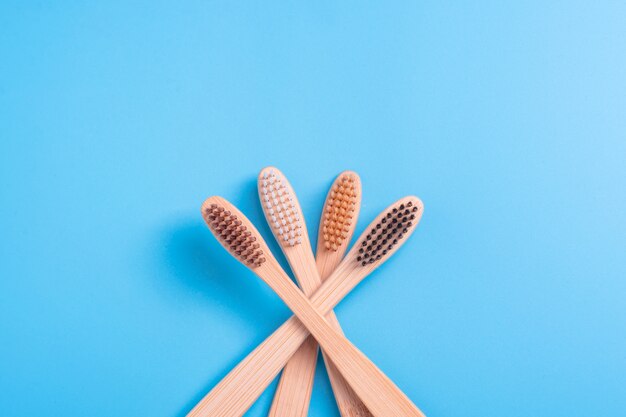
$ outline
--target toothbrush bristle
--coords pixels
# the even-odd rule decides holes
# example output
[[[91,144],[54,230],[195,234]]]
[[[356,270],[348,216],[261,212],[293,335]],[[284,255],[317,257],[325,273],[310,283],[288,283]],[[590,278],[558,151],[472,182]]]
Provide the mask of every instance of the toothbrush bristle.
[[[404,238],[407,233],[414,228],[419,221],[421,206],[410,200],[409,202],[399,203],[387,212],[377,224],[367,233],[365,238],[359,244],[358,255],[355,260],[363,266],[376,262],[383,257],[397,245],[400,240]]]
[[[218,204],[210,204],[204,211],[205,220],[218,239],[239,259],[245,264],[252,268],[258,267],[266,261],[264,254],[256,238],[247,228],[236,215]]]
[[[324,210],[323,225],[323,233],[324,245],[327,250],[337,251],[347,237],[353,220],[357,202],[357,190],[354,178],[349,174],[342,174],[334,184],[331,190]]]
[[[259,181],[259,188],[261,196],[261,203],[266,214],[271,227],[281,244],[285,246],[294,246],[302,242],[302,222],[293,197],[290,190],[281,174],[271,170],[264,172],[262,177]]]

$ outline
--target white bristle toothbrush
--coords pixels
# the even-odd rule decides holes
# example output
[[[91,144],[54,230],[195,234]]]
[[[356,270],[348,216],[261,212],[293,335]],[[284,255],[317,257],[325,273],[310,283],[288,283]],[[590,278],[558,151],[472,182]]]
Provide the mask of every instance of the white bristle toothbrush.
[[[314,295],[310,301],[284,272],[251,222],[229,202],[219,197],[211,197],[205,201],[203,208],[204,219],[212,232],[221,244],[235,257],[269,285],[294,313],[298,319],[302,336],[306,336],[307,330],[313,335],[333,363],[373,415],[382,417],[393,416],[425,416],[422,412],[412,403],[404,393],[361,352],[341,334],[335,331],[323,317],[330,309],[316,304],[322,302]],[[397,244],[414,230],[413,224],[417,217],[421,205],[417,198],[387,213],[381,220],[381,225],[366,236],[352,259],[352,265],[345,267],[355,273],[358,269],[375,269],[381,260],[387,257],[397,249]],[[208,412],[202,405],[198,411],[203,415],[215,417],[217,415],[236,416],[241,414],[231,409],[224,410],[222,414]],[[269,362],[273,360],[271,355],[263,359]],[[404,210],[406,206],[415,207],[415,211],[411,209]],[[331,281],[329,277],[328,283],[335,284],[336,280]],[[244,398],[237,399],[243,402]]]
[[[316,259],[313,255],[303,214],[294,190],[282,172],[273,166],[261,170],[258,179],[258,192],[265,216],[288,261],[301,288],[307,297],[311,296],[326,277],[332,272],[342,259],[353,233],[360,207],[361,188],[359,176],[352,172],[345,172],[339,175],[331,187],[325,202],[320,226]],[[318,345],[314,337],[309,336],[283,369],[269,414],[270,417],[307,417],[312,390],[317,359]],[[370,415],[367,409],[330,361],[326,361],[329,375],[338,406],[343,416],[353,417]],[[340,324],[332,311],[325,317],[334,329],[341,332]]]

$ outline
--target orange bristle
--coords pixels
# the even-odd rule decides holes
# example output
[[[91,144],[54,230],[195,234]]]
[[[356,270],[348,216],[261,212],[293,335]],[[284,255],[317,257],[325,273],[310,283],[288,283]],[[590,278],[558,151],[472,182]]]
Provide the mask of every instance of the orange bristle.
[[[323,233],[324,245],[327,250],[337,251],[347,237],[352,223],[357,201],[357,190],[354,178],[348,174],[343,174],[335,183],[330,191],[324,211],[323,224]]]

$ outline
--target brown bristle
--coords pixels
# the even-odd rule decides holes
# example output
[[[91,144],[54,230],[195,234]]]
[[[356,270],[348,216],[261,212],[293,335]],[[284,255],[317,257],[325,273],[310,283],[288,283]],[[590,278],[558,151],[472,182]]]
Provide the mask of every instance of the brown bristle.
[[[408,202],[400,204],[389,210],[375,226],[369,231],[364,239],[359,244],[358,255],[356,259],[362,266],[373,263],[379,260],[389,252],[405,235],[412,227],[414,227],[419,219],[418,214],[420,208],[412,202]]]
[[[212,204],[204,210],[205,218],[209,226],[214,233],[234,255],[238,258],[245,264],[253,268],[257,267],[265,262],[264,254],[259,244],[256,239],[236,215],[216,204]]]
[[[357,189],[354,178],[348,174],[343,174],[334,184],[331,190],[324,210],[323,221],[323,235],[324,245],[327,250],[337,251],[348,235],[353,220],[357,202]]]

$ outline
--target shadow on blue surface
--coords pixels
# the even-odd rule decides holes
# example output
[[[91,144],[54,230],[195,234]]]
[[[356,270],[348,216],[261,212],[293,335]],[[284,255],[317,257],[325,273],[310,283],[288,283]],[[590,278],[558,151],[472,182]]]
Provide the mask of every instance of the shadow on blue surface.
[[[165,275],[166,294],[167,298],[174,298],[176,303],[191,302],[227,307],[225,315],[229,310],[241,320],[254,323],[254,342],[243,348],[222,367],[223,371],[210,375],[205,384],[182,405],[180,411],[176,416],[184,416],[234,367],[290,315],[288,311],[265,284],[249,270],[238,262],[220,245],[207,228],[199,212],[193,216],[191,212],[176,221],[163,232],[163,251],[161,257],[170,273]],[[256,178],[253,177],[242,186],[233,202],[257,227],[271,249],[285,269],[289,273],[287,264],[269,230],[263,217],[256,192]],[[273,393],[274,388],[265,391]]]
[[[236,357],[224,365],[222,372],[208,376],[207,382],[182,405],[177,417],[183,417],[234,367],[270,333],[263,329],[278,327],[284,318],[284,312],[277,311],[273,303],[268,303],[267,291],[261,287],[265,286],[245,268],[232,259],[213,237],[201,219],[195,220],[188,219],[180,222],[166,235],[165,250],[165,259],[172,273],[167,276],[170,285],[194,297],[200,297],[203,303],[219,304],[230,307],[232,313],[252,322],[259,323],[259,330],[255,337],[255,342],[250,346],[243,347]]]

